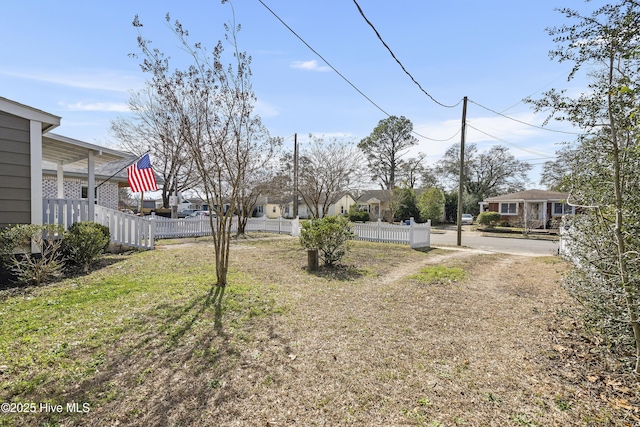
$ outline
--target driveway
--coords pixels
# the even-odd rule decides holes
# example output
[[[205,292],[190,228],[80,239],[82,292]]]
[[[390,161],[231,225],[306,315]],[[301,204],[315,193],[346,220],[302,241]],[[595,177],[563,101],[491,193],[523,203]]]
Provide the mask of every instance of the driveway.
[[[530,256],[541,256],[556,255],[558,250],[558,242],[545,240],[528,239],[517,237],[502,237],[484,236],[480,233],[475,231],[471,231],[470,227],[463,227],[461,242],[463,247],[483,250],[487,251]],[[452,229],[439,229],[431,234],[431,246],[435,247],[456,246],[457,242],[457,232],[455,228]]]

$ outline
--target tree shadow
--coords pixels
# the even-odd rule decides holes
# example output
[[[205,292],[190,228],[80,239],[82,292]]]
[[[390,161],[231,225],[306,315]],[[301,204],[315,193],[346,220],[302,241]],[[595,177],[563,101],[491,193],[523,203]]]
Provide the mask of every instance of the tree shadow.
[[[355,265],[337,264],[332,266],[324,265],[320,266],[316,271],[308,271],[306,265],[302,268],[310,274],[319,277],[325,278],[330,280],[347,281],[351,281],[356,280],[366,275],[366,270],[359,268]]]
[[[240,354],[224,331],[222,319],[226,307],[223,303],[225,288],[214,285],[205,293],[190,299],[181,305],[165,304],[156,305],[140,315],[128,326],[128,330],[106,351],[93,374],[76,385],[46,396],[55,403],[98,401],[103,410],[95,414],[100,421],[113,422],[114,418],[108,411],[116,413],[118,422],[126,424],[169,425],[173,423],[170,419],[172,413],[185,399],[185,394],[190,399],[197,399],[203,408],[212,393],[216,393],[223,385],[220,379],[225,377],[233,364],[224,362],[238,359]],[[151,404],[144,405],[145,414],[121,412],[122,400],[129,402],[138,398],[132,394],[148,376],[152,382],[150,388],[142,388]],[[176,380],[185,368],[194,381],[185,382]],[[51,422],[62,421],[61,415],[43,414]],[[200,375],[213,379],[206,382],[201,381]],[[104,397],[114,393],[113,388],[118,391],[112,399]],[[139,419],[144,414],[145,422]]]

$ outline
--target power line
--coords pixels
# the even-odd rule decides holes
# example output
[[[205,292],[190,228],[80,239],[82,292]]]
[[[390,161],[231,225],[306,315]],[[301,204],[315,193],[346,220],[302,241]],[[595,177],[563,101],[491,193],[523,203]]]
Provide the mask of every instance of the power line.
[[[483,105],[473,101],[473,100],[469,99],[468,101],[482,108],[495,114],[516,122],[532,127],[551,132],[566,134],[573,135],[581,135],[581,133],[571,132],[552,129],[546,128],[545,127],[532,124],[523,121],[506,115],[496,111]]]
[[[555,156],[550,155],[547,153],[538,150],[532,149],[527,148],[500,138],[485,132],[467,123],[467,126],[493,139],[500,141],[517,148],[523,151],[528,152],[532,154],[546,156],[542,158],[555,158]]]
[[[540,88],[531,93],[516,103],[501,111],[500,113],[503,114],[507,111],[518,105],[535,94],[544,89],[556,81],[568,74],[570,73],[566,71],[555,78],[551,81]]]
[[[442,103],[437,100],[423,88],[420,84],[408,71],[383,39],[373,24],[369,20],[365,15],[359,4],[358,4],[356,0],[353,0],[359,12],[364,19],[367,23],[373,30],[378,38],[394,59],[402,69],[419,88],[422,92],[426,95],[435,103],[443,107],[448,108],[454,108],[458,106],[462,101],[462,99],[454,105],[447,105]]]
[[[316,55],[354,89],[374,106],[388,117],[392,115],[387,112],[364,93],[357,87],[331,64],[318,52],[312,47],[286,23],[271,9],[261,0],[258,0],[264,7],[308,48]],[[414,134],[431,141],[438,142],[445,142],[455,137],[459,131],[448,139],[436,139],[425,136],[413,131]]]
[[[348,79],[341,73],[331,64],[318,52],[314,49],[272,10],[261,0],[257,0],[293,34],[308,48],[321,59],[335,72],[354,89],[365,98],[373,105],[387,116],[391,116],[386,111],[372,100],[365,94],[359,89]]]

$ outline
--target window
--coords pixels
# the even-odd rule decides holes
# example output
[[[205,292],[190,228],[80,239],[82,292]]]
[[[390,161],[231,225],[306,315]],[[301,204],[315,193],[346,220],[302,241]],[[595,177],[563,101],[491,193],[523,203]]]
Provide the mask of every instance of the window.
[[[504,215],[513,215],[517,214],[517,203],[500,203],[500,213]]]
[[[342,214],[346,213],[344,211],[344,206],[342,205],[340,207],[341,211],[341,215]]]
[[[574,212],[573,211],[572,207],[565,203],[553,203],[553,215],[558,215],[558,216],[566,214],[571,214]]]
[[[88,186],[82,186],[81,189],[81,198],[85,199],[88,198]],[[94,199],[97,200],[98,196],[98,188],[95,188],[94,191]]]

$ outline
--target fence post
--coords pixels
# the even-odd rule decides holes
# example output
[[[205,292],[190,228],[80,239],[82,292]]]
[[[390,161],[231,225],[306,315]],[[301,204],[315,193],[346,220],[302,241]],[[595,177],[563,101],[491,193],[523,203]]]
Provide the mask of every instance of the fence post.
[[[149,249],[154,249],[154,244],[156,229],[156,220],[155,213],[151,213],[150,223],[150,227],[148,239],[149,239],[148,244]]]
[[[409,242],[410,248],[414,248],[414,228],[415,222],[413,217],[410,217],[409,222]]]
[[[377,222],[377,226],[376,230],[377,230],[376,234],[376,238],[379,242],[380,238],[381,228],[381,222],[382,222],[381,218],[378,218]]]
[[[300,223],[299,216],[296,216],[295,219],[292,220],[292,237],[299,237],[300,235]]]

